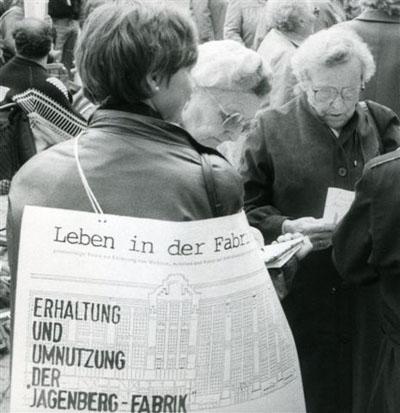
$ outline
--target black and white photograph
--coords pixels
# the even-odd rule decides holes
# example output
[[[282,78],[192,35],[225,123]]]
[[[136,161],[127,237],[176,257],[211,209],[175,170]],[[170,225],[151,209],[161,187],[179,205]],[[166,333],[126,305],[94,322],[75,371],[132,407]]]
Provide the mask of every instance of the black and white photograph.
[[[400,413],[400,0],[0,0],[0,409],[1,413],[58,412],[194,413]]]

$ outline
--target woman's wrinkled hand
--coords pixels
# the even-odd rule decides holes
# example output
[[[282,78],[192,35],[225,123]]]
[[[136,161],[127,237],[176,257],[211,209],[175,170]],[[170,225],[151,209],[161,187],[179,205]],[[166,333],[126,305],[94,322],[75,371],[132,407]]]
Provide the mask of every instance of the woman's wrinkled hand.
[[[286,220],[283,222],[282,229],[284,234],[289,233],[300,233],[304,235],[308,236],[313,246],[313,250],[322,250],[328,248],[332,245],[332,236],[334,231],[336,227],[336,224],[326,221],[322,219],[316,219],[312,217],[306,217],[293,220]]]

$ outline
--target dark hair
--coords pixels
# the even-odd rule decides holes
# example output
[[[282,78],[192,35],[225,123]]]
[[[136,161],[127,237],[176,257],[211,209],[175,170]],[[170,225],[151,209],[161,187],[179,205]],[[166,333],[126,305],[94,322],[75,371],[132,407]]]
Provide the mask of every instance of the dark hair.
[[[149,6],[138,2],[132,2],[118,5],[105,5],[98,8],[91,13],[85,24],[78,43],[76,54],[77,67],[82,80],[84,93],[87,98],[95,103],[100,103],[109,98],[122,102],[133,103],[151,97],[151,91],[147,81],[147,75],[157,75],[168,80],[180,69],[194,65],[197,59],[197,38],[195,29],[191,21],[178,11],[171,8]]]
[[[13,32],[13,37],[15,41],[15,46],[18,53],[22,56],[28,58],[42,58],[48,55],[51,49],[53,39],[52,36],[52,28],[50,24],[42,20],[33,18],[28,18],[22,20],[16,24],[16,26]]]

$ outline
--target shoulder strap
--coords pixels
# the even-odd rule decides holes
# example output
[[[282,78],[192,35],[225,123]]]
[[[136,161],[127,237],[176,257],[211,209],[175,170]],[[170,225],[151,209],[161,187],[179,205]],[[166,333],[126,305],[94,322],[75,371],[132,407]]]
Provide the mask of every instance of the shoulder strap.
[[[89,200],[95,213],[96,213],[102,216],[104,215],[104,213],[91,188],[88,182],[81,164],[79,156],[79,140],[83,132],[82,132],[75,138],[74,147],[74,156],[79,175],[80,175],[81,181],[86,192]],[[106,222],[106,220],[103,221]]]
[[[212,167],[208,159],[208,154],[200,154],[200,157],[202,166],[202,170],[206,188],[207,193],[212,210],[214,217],[219,217],[223,215],[222,210],[222,205],[219,201],[215,183],[214,174]]]
[[[361,107],[364,111],[367,117],[368,122],[372,128],[375,135],[378,141],[379,149],[379,153],[383,153],[383,147],[379,130],[378,128],[374,117],[370,110],[366,101],[361,101],[359,103]]]

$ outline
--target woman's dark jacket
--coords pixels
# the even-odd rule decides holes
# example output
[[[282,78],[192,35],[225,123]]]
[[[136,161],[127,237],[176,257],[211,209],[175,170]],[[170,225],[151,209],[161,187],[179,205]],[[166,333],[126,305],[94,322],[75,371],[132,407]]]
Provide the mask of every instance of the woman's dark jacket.
[[[241,171],[244,180],[245,194],[245,208],[250,224],[261,230],[266,241],[270,242],[282,233],[283,220],[308,216],[322,218],[328,188],[332,187],[353,190],[366,162],[381,151],[388,152],[400,145],[399,120],[390,109],[369,101],[370,112],[374,117],[380,133],[379,141],[365,111],[359,105],[354,115],[343,129],[338,138],[316,115],[308,103],[304,94],[277,109],[261,111],[258,116],[258,127],[247,139]],[[308,411],[315,412],[333,413],[350,411],[352,382],[352,339],[357,352],[357,333],[353,326],[363,324],[352,319],[352,314],[359,314],[353,309],[356,304],[351,290],[344,286],[331,261],[331,249],[310,253],[301,263],[290,293],[282,303],[294,335],[298,350]],[[378,339],[373,347],[380,345]]]
[[[205,171],[201,164],[205,157],[213,176],[216,197],[221,205],[218,215],[230,215],[242,210],[242,197],[243,193],[241,177],[217,151],[200,145],[184,129],[160,119],[153,111],[144,106],[135,107],[135,113],[111,109],[100,109],[95,112],[90,122],[88,130],[81,136],[79,143],[79,155],[81,164],[88,182],[104,213],[127,216],[176,221],[188,221],[215,217],[214,205],[206,189]],[[19,237],[24,205],[30,205],[92,212],[91,205],[80,178],[74,156],[75,139],[71,139],[39,154],[26,163],[13,179],[9,196],[8,235],[10,263],[15,289]]]

